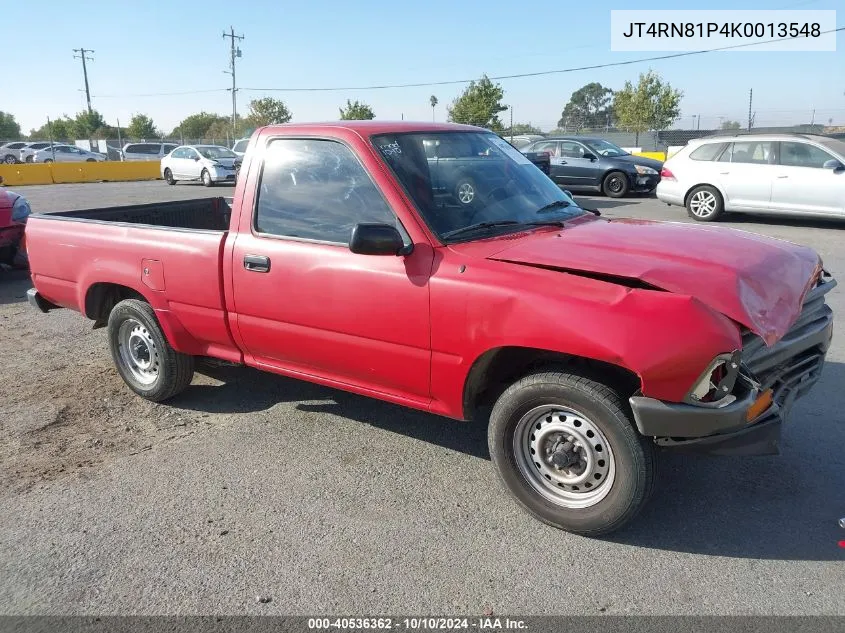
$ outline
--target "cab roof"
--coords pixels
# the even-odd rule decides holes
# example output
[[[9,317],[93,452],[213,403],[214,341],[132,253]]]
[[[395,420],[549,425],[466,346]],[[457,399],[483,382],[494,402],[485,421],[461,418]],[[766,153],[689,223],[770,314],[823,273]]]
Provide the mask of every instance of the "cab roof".
[[[362,136],[378,134],[421,132],[454,132],[458,131],[473,132],[489,132],[490,130],[475,126],[452,123],[443,123],[408,121],[388,121],[367,120],[363,121],[335,121],[300,123],[290,123],[266,126],[260,129],[272,132],[289,133],[294,132],[323,131],[329,128],[344,129],[356,132]]]

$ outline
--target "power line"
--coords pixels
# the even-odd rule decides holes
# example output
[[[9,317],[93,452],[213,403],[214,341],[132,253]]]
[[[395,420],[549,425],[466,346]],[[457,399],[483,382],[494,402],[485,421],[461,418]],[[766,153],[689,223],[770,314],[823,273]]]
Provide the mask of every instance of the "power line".
[[[127,94],[117,95],[94,95],[97,99],[106,98],[152,97],[165,96],[192,95],[197,94],[208,93],[227,92],[231,90],[227,88],[218,88],[216,89],[206,89],[170,92],[146,93]]]
[[[96,52],[90,49],[79,48],[81,49],[73,49],[73,53],[79,53],[79,55],[74,55],[74,57],[82,60],[83,73],[84,77],[84,83],[87,102],[87,107],[90,115],[92,112],[92,106],[87,71],[86,61],[93,61],[93,57],[87,57],[85,53],[91,53]]]
[[[758,42],[751,42],[695,51],[688,51],[631,60],[576,67],[571,68],[496,76],[490,77],[491,80],[502,80],[560,74],[636,64],[646,62],[657,61],[736,49],[796,39],[798,37],[786,37]],[[370,90],[439,86],[471,83],[474,79],[461,79],[444,81],[378,85],[351,87],[286,88],[241,88],[241,90],[260,92],[316,92]],[[845,30],[845,26],[820,32],[820,34],[834,33]]]

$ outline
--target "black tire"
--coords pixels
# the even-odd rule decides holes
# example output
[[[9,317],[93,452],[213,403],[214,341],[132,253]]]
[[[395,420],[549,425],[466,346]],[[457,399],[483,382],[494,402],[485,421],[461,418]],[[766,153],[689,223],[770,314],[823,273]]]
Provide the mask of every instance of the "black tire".
[[[175,185],[177,182],[173,177],[172,171],[168,168],[166,168],[164,172],[164,178],[168,185]]]
[[[119,374],[132,391],[149,401],[160,402],[166,400],[183,391],[191,382],[194,371],[194,357],[177,352],[170,346],[157,321],[154,310],[148,303],[135,299],[129,299],[119,302],[111,311],[108,321],[108,338],[112,357]],[[152,341],[152,346],[146,346],[146,354],[155,370],[148,372],[152,379],[148,382],[140,380],[136,375],[137,365],[132,370],[131,350],[121,342],[124,338],[123,329],[133,332],[138,331],[139,340]]]
[[[201,173],[201,178],[202,182],[205,187],[211,187],[215,184],[211,178],[209,170],[204,169]]]
[[[585,375],[552,371],[528,375],[512,385],[500,396],[492,410],[488,434],[488,445],[494,467],[500,479],[523,508],[541,521],[563,530],[589,536],[599,536],[618,530],[636,516],[652,493],[656,478],[656,450],[651,440],[640,435],[633,425],[625,402],[615,390]],[[579,492],[569,491],[561,493],[548,475],[544,475],[551,483],[545,485],[532,447],[531,454],[520,450],[521,440],[528,433],[532,441],[542,435],[534,429],[547,422],[559,423],[565,418],[544,410],[544,406],[572,411],[565,423],[587,429],[581,438],[601,452],[590,451],[599,459],[592,461],[596,471],[600,464],[605,470],[607,488],[601,491],[602,481],[592,480],[599,472],[581,472],[588,478]],[[574,499],[603,494],[592,506],[574,507],[579,501],[554,501],[550,497],[567,493]],[[553,439],[536,444],[542,454]],[[586,450],[582,444],[572,455],[582,455]],[[546,459],[547,471],[555,467]],[[541,416],[535,427],[534,413]],[[547,433],[546,437],[554,438],[556,433]],[[558,474],[572,473],[557,469]],[[586,491],[594,483],[595,490]]]
[[[724,212],[724,201],[719,191],[715,187],[707,185],[702,185],[694,188],[688,193],[685,204],[689,216],[696,221],[705,222],[711,222],[720,218]]]
[[[602,182],[602,190],[605,195],[612,198],[623,198],[628,194],[630,187],[630,182],[628,177],[623,171],[610,171],[604,178]]]
[[[46,164],[52,163],[54,162],[53,159],[48,159],[50,158],[44,160],[45,165]],[[30,162],[32,161],[27,161]]]
[[[463,207],[469,208],[477,203],[479,196],[479,192],[476,182],[471,178],[467,176],[462,176],[458,178],[453,191],[453,195],[457,203]]]
[[[96,159],[92,158],[88,158],[90,159],[86,159],[86,162],[97,162]]]

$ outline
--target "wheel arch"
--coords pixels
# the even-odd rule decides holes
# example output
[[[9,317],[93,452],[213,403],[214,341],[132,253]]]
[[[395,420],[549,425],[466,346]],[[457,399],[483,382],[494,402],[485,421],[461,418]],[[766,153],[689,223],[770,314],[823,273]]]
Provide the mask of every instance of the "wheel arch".
[[[626,398],[641,388],[642,382],[641,377],[629,369],[618,365],[592,358],[537,348],[514,346],[502,346],[485,351],[474,361],[464,381],[463,396],[463,419],[471,420],[480,408],[491,405],[511,383],[532,372],[551,369],[575,369],[586,371],[600,381],[617,391]]]

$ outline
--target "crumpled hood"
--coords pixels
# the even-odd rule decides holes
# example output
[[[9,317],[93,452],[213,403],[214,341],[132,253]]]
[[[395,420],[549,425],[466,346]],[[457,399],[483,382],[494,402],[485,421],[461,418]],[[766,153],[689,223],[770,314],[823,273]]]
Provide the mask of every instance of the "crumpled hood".
[[[557,232],[549,232],[512,242],[512,246],[486,256],[490,259],[578,272],[584,272],[639,280],[662,290],[691,296],[749,328],[771,345],[784,335],[800,314],[803,301],[821,269],[821,260],[813,249],[735,229],[696,226],[682,223],[624,219],[609,221],[597,218],[593,221],[580,222]]]

